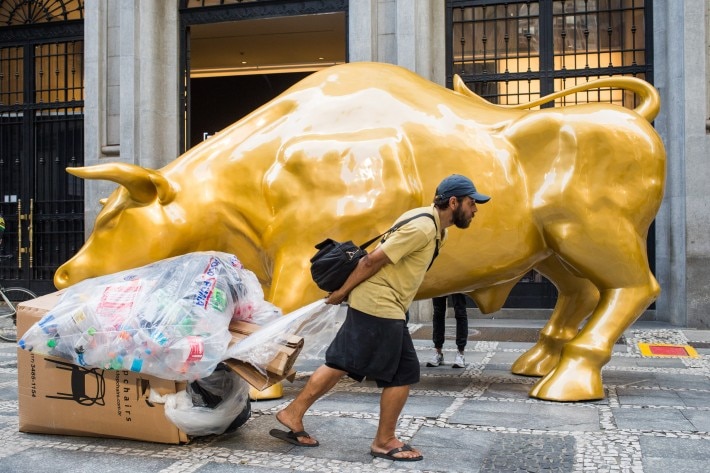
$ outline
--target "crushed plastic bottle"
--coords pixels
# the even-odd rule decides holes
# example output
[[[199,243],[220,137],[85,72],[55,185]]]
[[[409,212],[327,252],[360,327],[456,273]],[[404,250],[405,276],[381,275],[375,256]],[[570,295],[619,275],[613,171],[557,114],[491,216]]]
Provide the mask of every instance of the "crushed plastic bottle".
[[[204,355],[205,345],[204,339],[200,336],[189,336],[178,340],[167,348],[164,359],[166,365],[171,369],[177,372],[185,372],[190,365],[201,361]]]

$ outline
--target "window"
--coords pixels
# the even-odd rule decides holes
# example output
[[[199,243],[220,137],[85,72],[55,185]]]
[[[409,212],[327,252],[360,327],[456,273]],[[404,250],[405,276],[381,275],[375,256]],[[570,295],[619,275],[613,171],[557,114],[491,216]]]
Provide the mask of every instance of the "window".
[[[83,0],[36,0],[32,1],[22,0],[8,0],[0,2],[0,25],[7,26],[13,26],[52,22],[62,21],[79,20],[83,19]]]

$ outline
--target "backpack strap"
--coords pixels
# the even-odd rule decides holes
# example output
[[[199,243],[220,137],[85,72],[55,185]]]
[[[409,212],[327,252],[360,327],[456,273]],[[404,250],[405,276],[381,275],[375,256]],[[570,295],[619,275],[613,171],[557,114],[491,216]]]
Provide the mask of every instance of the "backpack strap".
[[[364,250],[378,239],[382,238],[382,242],[386,236],[395,231],[407,223],[415,219],[422,217],[429,217],[433,221],[437,234],[439,231],[436,225],[436,221],[433,215],[429,213],[420,213],[399,222],[383,233],[369,240],[359,247]],[[428,271],[431,266],[438,255],[439,249],[438,239],[435,239],[435,250],[431,261],[426,271]]]

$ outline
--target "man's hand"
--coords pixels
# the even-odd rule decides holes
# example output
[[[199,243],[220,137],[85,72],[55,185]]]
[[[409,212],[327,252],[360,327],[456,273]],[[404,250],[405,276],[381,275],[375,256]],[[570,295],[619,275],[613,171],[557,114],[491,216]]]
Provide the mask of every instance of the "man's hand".
[[[338,290],[334,292],[329,294],[326,298],[326,303],[329,304],[334,305],[338,305],[342,303],[346,298],[347,294],[342,292]]]
[[[345,282],[341,288],[328,295],[325,302],[333,305],[337,305],[343,302],[355,287],[375,274],[384,266],[391,263],[391,262],[384,252],[379,247],[370,254],[366,255],[359,260],[358,264]]]

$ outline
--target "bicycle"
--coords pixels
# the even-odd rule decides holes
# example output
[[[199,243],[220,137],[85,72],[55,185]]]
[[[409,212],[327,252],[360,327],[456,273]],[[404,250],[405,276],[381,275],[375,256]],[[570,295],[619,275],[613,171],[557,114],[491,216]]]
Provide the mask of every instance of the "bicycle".
[[[0,339],[10,342],[17,342],[17,336],[16,322],[17,314],[17,306],[21,303],[38,297],[35,293],[25,288],[19,287],[3,287],[0,283]],[[0,255],[0,259],[7,259],[12,257],[12,255]]]

